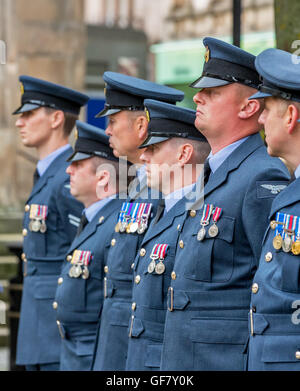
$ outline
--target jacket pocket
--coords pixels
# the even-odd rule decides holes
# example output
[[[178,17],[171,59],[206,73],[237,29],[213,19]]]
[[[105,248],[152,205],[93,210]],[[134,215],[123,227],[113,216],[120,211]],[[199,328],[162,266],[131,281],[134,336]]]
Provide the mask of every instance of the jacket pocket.
[[[247,319],[239,318],[192,318],[191,323],[190,335],[193,343],[193,365],[195,370],[231,371],[244,371],[246,356],[244,353],[244,348],[248,338],[248,323]]]
[[[300,336],[298,335],[281,336],[275,335],[264,335],[264,341],[261,359],[262,362],[273,364],[288,363],[292,363],[296,366],[297,370],[300,370],[300,360],[296,358],[296,352],[300,352]]]
[[[197,235],[201,227],[200,225],[195,224],[192,234],[190,250],[192,254],[185,270],[185,277],[198,281],[211,282],[224,282],[229,280],[233,272],[233,262],[234,254],[232,245],[235,226],[235,219],[228,216],[222,216],[217,224],[218,230],[218,235],[213,238],[209,236],[209,227],[212,225],[206,227],[206,234],[203,241],[198,241]]]
[[[155,343],[157,344],[148,344],[147,347],[146,355],[145,360],[145,367],[154,368],[160,368],[161,359],[162,349],[162,344],[161,344]]]

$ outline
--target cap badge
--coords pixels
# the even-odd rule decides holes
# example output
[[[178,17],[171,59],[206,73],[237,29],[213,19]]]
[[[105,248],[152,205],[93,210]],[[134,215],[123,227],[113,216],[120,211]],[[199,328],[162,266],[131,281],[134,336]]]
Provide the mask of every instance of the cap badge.
[[[23,83],[21,81],[20,86],[20,90],[22,96],[24,93],[25,92]]]
[[[145,108],[146,117],[148,122],[150,122],[150,116],[149,112],[147,108]]]
[[[210,51],[208,47],[209,46],[206,46],[205,59],[206,64],[209,60],[210,58]]]

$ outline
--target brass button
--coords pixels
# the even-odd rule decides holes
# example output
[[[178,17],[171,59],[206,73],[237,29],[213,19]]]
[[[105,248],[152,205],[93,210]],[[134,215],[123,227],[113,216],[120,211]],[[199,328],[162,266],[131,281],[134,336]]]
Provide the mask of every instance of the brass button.
[[[171,276],[172,280],[176,280],[176,276],[177,278],[175,271],[172,271]]]
[[[132,262],[131,269],[134,269],[135,264],[133,263]]]
[[[273,253],[269,252],[265,255],[265,260],[266,262],[270,262],[272,259],[272,254]]]
[[[99,223],[102,224],[105,218],[103,217],[105,216],[101,216],[99,219]]]
[[[181,239],[179,243],[180,248],[184,249],[182,248],[184,248],[184,243]]]
[[[21,258],[22,260],[26,259],[26,254],[24,253],[22,253]]]
[[[273,221],[270,222],[270,226],[272,230],[273,229],[274,230],[275,228],[276,230],[277,222],[273,220]]]
[[[63,279],[61,276],[58,280],[58,285],[61,285],[63,283]]]
[[[300,351],[296,351],[295,355],[296,359],[300,360]]]
[[[140,251],[140,256],[144,257],[146,255],[146,251],[143,247]]]
[[[105,266],[104,268],[104,272],[107,273],[108,273],[109,269],[108,270],[108,266]]]
[[[29,212],[30,208],[31,207],[27,204],[25,207],[25,212]]]
[[[140,283],[141,278],[138,274],[135,278],[135,283],[138,284]]]
[[[136,303],[134,303],[136,302],[132,303],[132,308],[131,306],[133,312],[134,310],[135,312],[136,307]]]
[[[23,229],[22,234],[24,237],[27,236],[28,232],[27,229]]]
[[[58,303],[57,302],[53,302],[53,309],[57,309],[58,307]]]
[[[181,228],[180,224],[178,224],[177,229],[178,230],[180,230],[180,226]]]
[[[69,263],[70,262],[72,261],[72,255],[68,255],[66,259]]]
[[[116,242],[116,239],[112,239],[111,242],[111,246],[115,246]]]
[[[253,283],[252,288],[252,293],[256,294],[258,292],[259,288],[259,287],[257,283]]]
[[[197,216],[196,215],[196,211],[195,210],[191,210],[190,212],[190,216],[193,217]]]

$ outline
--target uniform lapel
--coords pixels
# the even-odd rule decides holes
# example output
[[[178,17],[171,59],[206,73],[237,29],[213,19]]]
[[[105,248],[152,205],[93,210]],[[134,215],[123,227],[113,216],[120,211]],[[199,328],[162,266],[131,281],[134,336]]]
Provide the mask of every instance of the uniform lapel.
[[[263,146],[263,142],[259,133],[258,133],[251,136],[238,147],[232,153],[215,172],[211,175],[207,184],[204,189],[204,195],[205,197],[226,181],[228,176],[230,172],[238,168],[243,161],[251,154],[257,149]]]
[[[73,151],[71,147],[65,151],[58,156],[50,165],[46,171],[39,179],[34,186],[27,202],[29,202],[32,198],[35,195],[41,191],[41,189],[45,187],[49,179],[57,174],[57,172],[61,169],[62,165],[65,165],[67,159]]]
[[[188,201],[186,197],[185,197],[180,200],[172,207],[170,211],[163,216],[161,218],[155,225],[154,222],[155,218],[153,220],[146,235],[145,236],[144,242],[151,240],[154,237],[158,235],[169,227],[172,226],[175,218],[185,213],[186,211],[186,206],[189,201]]]
[[[83,230],[74,240],[70,248],[69,253],[76,249],[91,236],[94,235],[99,225],[105,225],[108,218],[114,211],[119,210],[122,204],[122,201],[117,199],[112,200],[102,208],[100,209],[91,222],[89,222]],[[117,223],[117,216],[116,221]]]
[[[283,191],[278,194],[274,200],[271,208],[270,217],[272,216],[278,211],[288,206],[298,202],[300,201],[300,178],[297,178],[297,179],[287,186]]]

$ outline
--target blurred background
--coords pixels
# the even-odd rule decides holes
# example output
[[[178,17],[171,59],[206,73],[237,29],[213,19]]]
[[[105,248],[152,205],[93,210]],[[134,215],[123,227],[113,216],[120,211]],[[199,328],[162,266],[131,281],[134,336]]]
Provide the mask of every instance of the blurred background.
[[[59,0],[0,0],[0,222],[0,370],[24,370],[15,366],[15,344],[22,284],[21,261],[22,244],[20,235],[24,205],[32,187],[32,176],[37,159],[34,151],[23,147],[15,127],[15,118],[10,114],[19,106],[20,96],[19,75],[24,74],[49,80],[86,93],[92,97],[81,119],[105,129],[105,120],[93,118],[104,104],[104,85],[102,74],[108,70],[143,78],[183,90],[187,96],[181,104],[195,109],[192,99],[195,91],[188,87],[190,83],[200,76],[204,58],[202,39],[206,36],[213,36],[242,47],[255,55],[269,47],[278,47],[294,53],[300,46],[300,2],[295,0]]]

